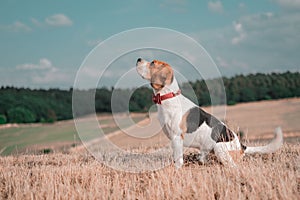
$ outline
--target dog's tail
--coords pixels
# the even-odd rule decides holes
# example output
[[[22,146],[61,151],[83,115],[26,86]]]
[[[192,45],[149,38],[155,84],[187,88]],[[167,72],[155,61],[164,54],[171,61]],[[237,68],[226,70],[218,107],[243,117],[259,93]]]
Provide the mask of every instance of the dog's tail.
[[[275,135],[271,142],[268,144],[264,146],[250,147],[246,147],[246,150],[243,152],[246,154],[253,154],[257,153],[261,154],[272,153],[276,151],[282,146],[283,142],[283,135],[282,131],[280,127],[277,127],[275,130]]]

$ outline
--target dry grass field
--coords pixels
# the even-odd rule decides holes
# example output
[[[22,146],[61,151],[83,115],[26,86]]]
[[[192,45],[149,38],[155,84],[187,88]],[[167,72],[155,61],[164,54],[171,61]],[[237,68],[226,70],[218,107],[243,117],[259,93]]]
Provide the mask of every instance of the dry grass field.
[[[157,171],[141,173],[129,173],[113,170],[95,160],[94,158],[88,155],[72,155],[58,154],[35,156],[21,156],[0,158],[0,199],[273,199],[299,199],[300,191],[300,173],[299,162],[300,150],[299,145],[293,144],[285,144],[281,150],[273,155],[263,156],[245,157],[240,164],[240,172],[226,168],[214,161],[206,165],[201,165],[190,155],[185,155],[185,165],[180,170],[175,170],[173,166],[169,166]]]
[[[194,151],[187,150],[184,157],[185,165],[177,171],[172,164],[158,170],[137,173],[133,173],[115,170],[99,162],[81,147],[74,148],[67,153],[54,153],[46,155],[19,155],[0,157],[0,199],[300,199],[300,148],[299,144],[300,122],[300,99],[286,99],[286,100],[258,102],[237,105],[228,107],[226,120],[234,130],[241,129],[245,134],[245,145],[259,145],[258,140],[264,145],[272,135],[274,128],[279,125],[282,127],[286,141],[281,149],[274,154],[264,155],[246,156],[240,161],[238,170],[224,167],[212,157],[208,164],[203,165],[197,161]],[[114,144],[127,152],[149,152],[167,145],[168,141],[161,132],[151,137],[151,132],[156,127],[149,127],[143,134],[149,134],[148,138],[137,138],[118,131],[106,137]],[[120,158],[118,154],[109,150],[105,154],[115,155],[116,159],[111,161],[123,166],[134,167],[150,165],[143,160],[129,154]],[[148,122],[144,120],[138,124],[146,127]],[[135,128],[127,128],[135,135]],[[153,162],[162,162],[155,158]],[[171,162],[168,156],[166,162]]]

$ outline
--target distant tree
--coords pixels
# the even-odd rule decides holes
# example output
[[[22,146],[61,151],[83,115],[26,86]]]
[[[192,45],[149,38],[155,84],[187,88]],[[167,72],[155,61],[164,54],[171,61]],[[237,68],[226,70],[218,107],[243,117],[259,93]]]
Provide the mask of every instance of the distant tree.
[[[7,119],[5,115],[0,115],[0,124],[6,124],[7,123]]]
[[[47,113],[47,120],[46,121],[50,123],[52,123],[56,121],[57,119],[56,113],[51,109],[49,109]]]
[[[195,91],[193,89],[192,83],[190,82],[188,83],[182,83],[181,87],[181,91],[184,96],[185,96],[189,99],[196,104],[199,104],[198,101],[197,95]]]
[[[142,88],[134,89],[134,90],[130,99],[129,106],[129,110],[133,112],[147,112],[152,105],[153,105],[152,98],[152,91],[150,88],[144,87],[140,87]]]
[[[31,123],[36,121],[36,117],[35,117],[34,113],[27,109],[22,107],[15,107],[17,108],[13,108],[9,110],[8,111],[8,119],[10,123]]]
[[[256,100],[255,98],[255,94],[253,90],[250,88],[247,87],[243,88],[240,92],[240,102],[247,102]]]
[[[96,89],[95,100],[95,106],[96,112],[111,112],[111,98],[112,92],[106,88]]]

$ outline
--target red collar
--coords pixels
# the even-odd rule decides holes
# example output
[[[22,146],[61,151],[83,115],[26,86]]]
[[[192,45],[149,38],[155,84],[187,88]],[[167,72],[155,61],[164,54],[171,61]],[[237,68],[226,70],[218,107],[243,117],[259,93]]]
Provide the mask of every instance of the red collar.
[[[178,90],[176,93],[172,92],[168,93],[164,95],[160,96],[160,93],[158,93],[155,95],[153,95],[152,99],[155,104],[161,104],[162,101],[167,99],[175,97],[181,94],[181,90]]]

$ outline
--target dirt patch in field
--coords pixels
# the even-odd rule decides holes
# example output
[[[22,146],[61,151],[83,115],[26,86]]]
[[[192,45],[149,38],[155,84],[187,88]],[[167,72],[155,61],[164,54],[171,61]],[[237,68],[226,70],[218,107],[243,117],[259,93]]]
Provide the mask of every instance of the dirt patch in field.
[[[238,130],[242,131],[245,135],[245,137],[251,139],[263,137],[272,137],[275,128],[279,126],[283,129],[284,136],[289,137],[300,136],[300,98],[290,98],[292,99],[287,99],[271,101],[266,101],[246,103],[240,104],[233,106],[228,106],[227,111],[226,120],[231,128],[234,130]]]

